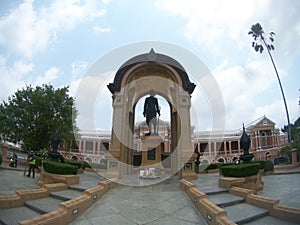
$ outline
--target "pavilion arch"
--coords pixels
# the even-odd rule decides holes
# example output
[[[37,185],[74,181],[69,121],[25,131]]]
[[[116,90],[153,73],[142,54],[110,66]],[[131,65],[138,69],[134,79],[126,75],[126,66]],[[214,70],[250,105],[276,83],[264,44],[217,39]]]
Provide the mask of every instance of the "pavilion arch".
[[[78,157],[74,155],[71,157],[71,160],[76,161],[78,161]]]
[[[171,161],[171,169],[173,174],[179,171],[187,161],[191,158],[193,151],[191,140],[191,128],[190,119],[191,95],[195,88],[195,84],[191,83],[183,67],[177,61],[170,57],[165,55],[156,53],[152,50],[148,53],[136,56],[130,59],[122,65],[116,74],[113,83],[108,84],[108,88],[112,94],[113,117],[111,141],[108,160],[108,171],[107,176],[112,177],[120,177],[124,174],[132,174],[134,144],[133,143],[135,110],[138,102],[141,98],[147,95],[152,91],[161,96],[169,103],[170,110],[171,130],[171,150],[172,154]]]

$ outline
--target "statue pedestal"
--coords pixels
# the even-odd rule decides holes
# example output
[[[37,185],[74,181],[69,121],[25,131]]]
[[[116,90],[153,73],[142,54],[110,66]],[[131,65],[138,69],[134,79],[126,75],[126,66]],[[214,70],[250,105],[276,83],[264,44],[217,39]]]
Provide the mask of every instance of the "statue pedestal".
[[[161,144],[163,141],[163,139],[158,135],[153,135],[151,136],[145,136],[141,137],[142,143],[142,157],[141,168],[146,168],[150,167],[159,168],[163,168],[161,161],[161,153],[162,151]]]

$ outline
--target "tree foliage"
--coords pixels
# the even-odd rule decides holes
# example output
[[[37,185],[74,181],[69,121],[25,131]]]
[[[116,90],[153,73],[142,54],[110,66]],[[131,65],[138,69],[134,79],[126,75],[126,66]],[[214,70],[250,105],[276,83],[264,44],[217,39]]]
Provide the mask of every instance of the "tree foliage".
[[[27,86],[21,90],[19,90],[0,105],[0,132],[3,140],[22,145],[28,149],[34,150],[49,149],[50,145],[50,136],[58,129],[62,139],[69,140],[74,140],[73,126],[76,130],[75,122],[77,114],[75,107],[75,102],[73,98],[68,95],[68,87],[59,88],[55,90],[52,85],[44,85],[35,87]]]
[[[290,124],[290,127],[292,135],[292,143],[293,141],[292,146],[294,148],[296,148],[300,150],[300,117],[293,123],[295,124]],[[286,132],[287,131],[289,126],[287,125],[286,124],[282,130],[284,132]]]
[[[275,48],[272,43],[273,41],[274,43],[274,37],[275,33],[274,32],[270,32],[269,41],[270,39],[271,44],[268,44],[265,39],[265,35],[262,26],[258,23],[255,24],[251,26],[251,30],[248,33],[248,35],[252,35],[253,39],[252,46],[255,50],[257,52],[258,52],[262,53],[264,49],[263,45],[267,47],[269,51],[274,50],[275,50]]]

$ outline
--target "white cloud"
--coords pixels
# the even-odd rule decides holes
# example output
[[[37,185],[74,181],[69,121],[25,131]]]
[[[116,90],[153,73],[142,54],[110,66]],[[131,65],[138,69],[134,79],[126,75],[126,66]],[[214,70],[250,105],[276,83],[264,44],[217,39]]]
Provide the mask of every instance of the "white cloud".
[[[23,77],[26,75],[30,74],[34,69],[34,64],[30,63],[27,63],[23,61],[16,61],[11,67],[7,65],[6,59],[2,56],[0,56],[0,75],[1,73],[0,80],[1,85],[0,96],[0,100],[4,100],[6,101],[8,96],[10,96],[19,89],[25,86],[25,82],[23,81]]]
[[[184,34],[186,38],[202,46],[204,46],[213,54],[219,54],[223,55],[230,54],[228,44],[242,49],[249,45],[248,32],[253,23],[260,22],[264,28],[266,33],[273,31],[276,33],[276,40],[278,40],[275,44],[277,49],[288,54],[295,54],[295,44],[299,50],[300,44],[298,43],[299,35],[299,27],[300,19],[298,15],[300,8],[300,2],[296,0],[287,1],[251,0],[246,1],[232,0],[223,1],[223,0],[206,1],[192,0],[188,1],[172,0],[157,0],[155,4],[157,8],[167,11],[174,15],[182,17],[186,21],[184,29]]]
[[[51,83],[57,78],[59,73],[59,69],[56,67],[51,67],[51,68],[47,70],[43,76],[37,76],[35,79],[35,84],[38,85],[46,84]]]
[[[97,75],[86,75],[82,78],[75,81],[71,82],[70,89],[70,95],[75,97],[76,101],[76,107],[78,110],[79,116],[78,114],[77,124],[79,128],[83,130],[88,129],[94,129],[99,127],[107,129],[111,129],[111,117],[112,113],[111,98],[111,94],[106,86],[109,82],[106,78],[110,76],[112,71]]]
[[[278,84],[273,69],[268,62],[260,61],[250,61],[248,64],[244,65],[235,66],[227,68],[221,66],[226,64],[222,63],[213,73],[222,93],[226,109],[226,124],[227,128],[232,129],[240,127],[243,122],[248,123],[264,115],[268,116],[267,112],[259,116],[258,113],[254,113],[259,104],[267,105],[266,99],[263,97],[269,90],[278,86]]]
[[[94,32],[101,33],[107,33],[111,32],[111,28],[107,27],[102,27],[98,25],[97,25],[93,27]]]
[[[87,68],[88,64],[88,62],[84,61],[74,61],[76,62],[72,62],[71,67],[72,71],[71,72],[73,77],[75,78],[82,75],[83,71]]]
[[[226,109],[226,125],[227,129],[232,129],[241,127],[242,122],[248,123],[264,115],[272,117],[275,122],[278,118],[278,124],[282,124],[282,121],[276,112],[284,109],[281,95],[279,93],[278,83],[270,59],[267,54],[259,55],[252,51],[251,46],[251,37],[247,34],[252,24],[259,22],[263,27],[266,34],[273,30],[276,34],[275,39],[275,51],[273,54],[281,79],[298,79],[293,71],[289,71],[289,68],[297,67],[300,50],[300,18],[298,14],[300,7],[300,1],[294,0],[289,1],[279,0],[274,1],[266,0],[251,0],[247,1],[231,0],[224,1],[222,0],[206,1],[192,0],[187,1],[173,0],[157,0],[155,4],[157,8],[168,12],[185,20],[183,28],[183,35],[197,47],[205,48],[205,51],[216,59],[224,60],[220,64],[213,69],[213,73],[220,87],[223,96]],[[274,93],[273,89],[278,90],[278,99],[269,93]],[[297,108],[293,107],[292,111]]]
[[[285,124],[286,125],[288,124],[287,119],[286,113],[283,101],[282,99],[278,99],[270,104],[255,108],[255,114],[256,118],[258,118],[264,115],[265,115],[275,122],[277,128],[283,128]],[[290,119],[290,123],[294,123],[297,118],[299,118],[297,107],[291,107],[297,105],[298,101],[298,99],[287,99],[288,105],[289,115]]]
[[[0,18],[0,44],[6,47],[10,50],[26,57],[30,57],[34,54],[45,49],[56,41],[58,36],[58,33],[67,30],[73,29],[77,24],[103,16],[106,11],[99,6],[96,1],[78,1],[74,0],[68,1],[60,1],[62,0],[53,1],[49,7],[42,7],[37,10],[34,7],[34,0],[25,0],[18,7],[7,15]]]

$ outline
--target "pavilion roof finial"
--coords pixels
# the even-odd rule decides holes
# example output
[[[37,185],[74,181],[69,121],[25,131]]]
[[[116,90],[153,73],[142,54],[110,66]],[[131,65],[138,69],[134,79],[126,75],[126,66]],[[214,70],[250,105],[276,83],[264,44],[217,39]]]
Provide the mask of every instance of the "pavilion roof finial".
[[[147,55],[147,58],[152,61],[155,61],[157,59],[157,55],[153,48],[152,47],[150,51]]]

